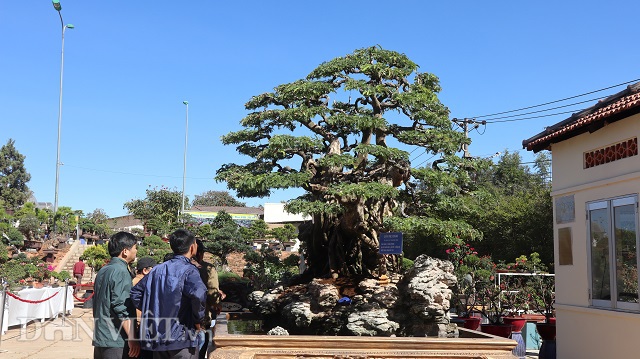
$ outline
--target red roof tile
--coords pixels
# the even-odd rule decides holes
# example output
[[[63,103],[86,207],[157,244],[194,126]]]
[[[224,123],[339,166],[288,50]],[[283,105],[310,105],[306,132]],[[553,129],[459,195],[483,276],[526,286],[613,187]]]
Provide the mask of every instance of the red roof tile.
[[[603,121],[613,116],[635,108],[640,108],[640,83],[631,85],[625,90],[608,98],[589,108],[580,112],[561,122],[549,127],[543,132],[527,140],[523,140],[523,148],[537,152],[537,151],[548,148],[552,143],[556,143],[584,132],[589,125]]]

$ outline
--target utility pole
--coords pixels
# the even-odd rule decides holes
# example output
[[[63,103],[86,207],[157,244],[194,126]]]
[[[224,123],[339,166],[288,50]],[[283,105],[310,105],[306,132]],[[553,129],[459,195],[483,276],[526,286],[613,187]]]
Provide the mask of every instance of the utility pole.
[[[486,120],[478,121],[474,119],[468,119],[470,118],[460,119],[455,118],[451,120],[464,130],[465,138],[469,138],[469,131],[471,126],[471,130],[476,129],[481,125],[486,125]],[[471,158],[470,152],[469,154],[468,144],[462,144],[463,158]]]

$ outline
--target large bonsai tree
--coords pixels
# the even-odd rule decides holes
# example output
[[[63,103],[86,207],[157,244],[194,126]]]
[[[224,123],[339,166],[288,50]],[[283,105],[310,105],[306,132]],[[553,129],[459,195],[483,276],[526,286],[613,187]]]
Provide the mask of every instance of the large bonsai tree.
[[[467,225],[446,226],[450,218],[422,218],[420,212],[414,212],[410,218],[397,217],[392,221],[392,215],[406,212],[404,202],[410,202],[418,191],[436,197],[442,187],[456,185],[455,170],[462,160],[454,155],[466,140],[463,134],[453,129],[448,110],[437,97],[440,87],[438,78],[434,74],[417,72],[418,66],[403,54],[371,46],[321,64],[304,79],[276,87],[274,91],[253,97],[244,107],[251,112],[240,122],[245,129],[222,136],[223,144],[238,144],[237,151],[254,159],[245,165],[225,164],[218,170],[216,179],[223,181],[241,197],[267,197],[273,189],[303,188],[307,193],[287,204],[287,211],[313,215],[313,224],[301,230],[300,239],[306,243],[308,265],[314,276],[364,275],[374,276],[382,259],[378,254],[380,233],[398,228],[405,231],[421,228],[443,233],[445,239],[460,238],[460,232],[472,237],[478,235]],[[419,146],[428,152],[441,157],[439,166],[420,170],[421,189],[410,182],[412,176],[409,152],[395,147],[401,144]]]

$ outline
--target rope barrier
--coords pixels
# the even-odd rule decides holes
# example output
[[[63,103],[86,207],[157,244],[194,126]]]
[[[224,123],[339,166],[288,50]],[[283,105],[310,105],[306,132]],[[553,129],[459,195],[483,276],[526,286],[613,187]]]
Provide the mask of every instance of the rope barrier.
[[[54,294],[47,298],[40,300],[31,300],[23,299],[16,295],[10,292],[7,292],[7,296],[8,295],[17,300],[21,302],[32,304],[36,304],[44,302],[49,300],[56,296],[59,292],[55,292]]]
[[[75,293],[73,293],[73,297],[77,300],[81,302],[85,302],[91,299],[95,294],[95,292],[92,292],[90,296],[86,298],[81,298],[77,297]]]

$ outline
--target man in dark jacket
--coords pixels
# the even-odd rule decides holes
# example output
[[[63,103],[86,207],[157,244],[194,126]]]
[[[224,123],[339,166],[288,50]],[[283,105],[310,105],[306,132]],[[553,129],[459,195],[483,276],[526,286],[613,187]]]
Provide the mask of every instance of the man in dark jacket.
[[[111,236],[108,245],[108,250],[112,258],[109,263],[99,270],[95,281],[93,305],[93,315],[95,323],[92,345],[94,346],[94,359],[121,359],[134,358],[139,355],[140,345],[136,340],[134,327],[136,315],[134,307],[130,300],[131,278],[128,265],[135,260],[137,252],[137,240],[131,233],[119,232]]]
[[[154,359],[197,359],[198,339],[197,333],[202,330],[201,325],[205,315],[205,308],[207,289],[201,279],[197,268],[191,262],[191,258],[197,254],[197,247],[194,235],[187,230],[179,229],[169,236],[170,244],[175,256],[171,259],[155,267],[131,289],[131,298],[134,304],[142,313],[140,328],[141,348],[154,352]]]

